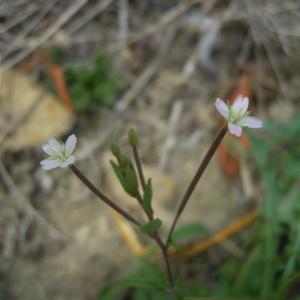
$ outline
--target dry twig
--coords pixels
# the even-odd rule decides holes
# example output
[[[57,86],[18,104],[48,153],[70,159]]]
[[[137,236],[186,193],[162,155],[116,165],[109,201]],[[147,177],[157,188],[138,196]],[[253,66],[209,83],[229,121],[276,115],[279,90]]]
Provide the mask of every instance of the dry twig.
[[[7,187],[11,194],[15,195],[15,204],[17,209],[26,213],[26,215],[32,218],[47,229],[54,239],[61,240],[65,240],[66,236],[46,220],[30,203],[29,199],[23,194],[15,183],[8,171],[0,159],[0,174],[4,183]]]
[[[6,70],[11,68],[22,61],[25,58],[41,46],[51,37],[66,23],[89,1],[87,0],[77,0],[77,2],[73,4],[70,8],[63,13],[57,21],[56,23],[55,23],[46,30],[40,38],[36,40],[34,44],[31,44],[29,48],[25,49],[22,51],[16,56],[9,60],[3,64],[0,70]]]

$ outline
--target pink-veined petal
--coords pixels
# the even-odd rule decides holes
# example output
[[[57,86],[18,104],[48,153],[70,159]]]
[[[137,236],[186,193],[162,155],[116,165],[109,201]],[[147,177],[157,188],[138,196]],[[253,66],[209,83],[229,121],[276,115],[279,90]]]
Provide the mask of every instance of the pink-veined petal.
[[[76,136],[73,134],[70,136],[69,136],[66,142],[66,151],[70,154],[72,154],[76,146],[77,140]]]
[[[39,163],[42,165],[42,169],[47,170],[53,169],[58,167],[60,163],[56,160],[44,159],[46,160],[43,160]]]
[[[242,128],[241,126],[230,123],[228,123],[228,128],[229,132],[237,137],[240,137],[242,133]]]
[[[75,158],[73,155],[71,156],[63,162],[59,164],[60,167],[65,168],[74,163],[75,162]]]
[[[239,95],[235,100],[231,108],[232,114],[234,115],[239,114],[237,115],[241,116],[247,111],[249,104],[249,98],[241,95]]]
[[[229,111],[229,109],[225,102],[222,99],[218,98],[217,99],[215,103],[215,106],[219,113],[226,119],[228,119]]]
[[[263,126],[263,124],[261,120],[255,117],[249,116],[245,116],[240,120],[239,125],[251,128],[262,128]]]

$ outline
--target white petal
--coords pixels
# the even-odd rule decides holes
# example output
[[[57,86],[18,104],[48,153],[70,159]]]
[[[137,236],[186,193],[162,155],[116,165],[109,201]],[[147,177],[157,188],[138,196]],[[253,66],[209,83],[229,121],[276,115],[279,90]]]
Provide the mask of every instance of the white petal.
[[[218,98],[217,99],[215,103],[215,106],[219,113],[226,119],[228,118],[229,113],[229,109],[225,102],[222,99]]]
[[[249,98],[241,95],[239,95],[235,100],[231,108],[232,110],[232,114],[234,115],[239,114],[237,115],[241,116],[247,111],[249,104]]]
[[[70,136],[69,136],[66,142],[66,151],[70,154],[72,154],[76,146],[77,140],[76,136],[73,134]]]
[[[57,147],[56,148],[61,146],[61,145],[58,140],[57,140],[53,138],[47,143],[51,146],[53,147]]]
[[[68,166],[73,164],[75,162],[75,158],[73,155],[71,156],[63,162],[58,165],[63,168],[69,167]]]
[[[53,151],[52,147],[48,144],[46,144],[42,146],[43,151],[47,154],[51,156],[53,155]]]
[[[63,153],[64,151],[63,144],[62,146],[60,142],[59,144],[59,141],[55,139],[51,139],[48,143],[52,148],[52,151],[56,153]]]
[[[228,128],[229,132],[237,137],[240,137],[242,133],[242,128],[241,126],[230,123],[228,123]]]
[[[46,160],[43,160],[39,163],[42,165],[42,169],[47,170],[53,169],[58,167],[60,163],[56,160],[44,159]]]
[[[249,116],[245,116],[240,120],[239,125],[251,128],[262,128],[263,126],[263,124],[261,120],[255,117]]]

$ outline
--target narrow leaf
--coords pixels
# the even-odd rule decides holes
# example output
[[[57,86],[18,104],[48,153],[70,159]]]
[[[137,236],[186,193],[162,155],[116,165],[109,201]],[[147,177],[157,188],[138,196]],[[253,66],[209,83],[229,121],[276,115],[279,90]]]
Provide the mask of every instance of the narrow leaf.
[[[134,169],[130,168],[129,164],[125,169],[124,171],[125,173],[125,182],[124,187],[125,191],[131,196],[135,198],[138,193],[138,181],[137,176]]]
[[[118,158],[120,151],[120,149],[118,145],[114,144],[112,144],[111,147],[111,151],[113,155],[117,158]]]
[[[125,184],[125,179],[123,173],[121,169],[114,161],[110,160],[111,165],[119,181],[123,188],[124,188]]]

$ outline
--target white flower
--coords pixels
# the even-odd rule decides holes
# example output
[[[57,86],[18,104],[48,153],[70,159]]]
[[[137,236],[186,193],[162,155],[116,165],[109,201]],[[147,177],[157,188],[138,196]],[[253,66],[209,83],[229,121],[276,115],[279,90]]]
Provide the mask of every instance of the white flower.
[[[54,139],[52,139],[46,144],[42,147],[43,151],[47,154],[47,158],[41,161],[40,164],[42,165],[42,169],[47,170],[53,169],[58,167],[65,168],[75,162],[75,157],[73,154],[77,141],[77,137],[73,134],[68,137],[66,143],[59,142],[58,140]]]
[[[240,137],[242,133],[242,127],[259,128],[263,127],[263,124],[261,120],[255,117],[249,116],[249,112],[247,111],[249,104],[249,98],[244,96],[240,95],[234,101],[233,105],[227,105],[224,101],[219,98],[216,99],[215,105],[219,113],[227,120],[228,124],[228,129],[230,133],[238,137]]]

